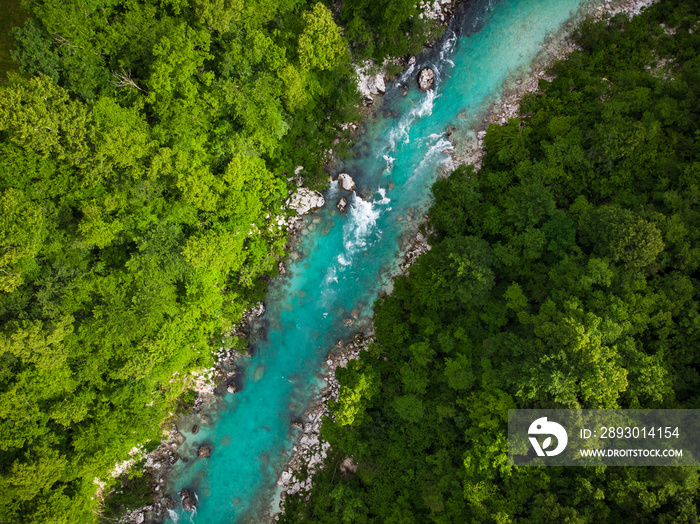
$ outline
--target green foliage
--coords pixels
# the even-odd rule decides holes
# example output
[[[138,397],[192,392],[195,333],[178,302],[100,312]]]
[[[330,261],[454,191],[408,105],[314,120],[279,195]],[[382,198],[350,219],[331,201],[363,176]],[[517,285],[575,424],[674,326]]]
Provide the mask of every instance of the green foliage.
[[[54,83],[58,82],[60,65],[58,55],[53,51],[51,41],[48,37],[45,32],[38,28],[34,20],[28,20],[23,27],[15,27],[12,31],[15,46],[18,50],[11,53],[17,61],[20,69],[26,74],[31,75],[44,74],[50,77]]]
[[[106,500],[100,516],[102,522],[113,522],[119,519],[126,509],[136,509],[148,504],[152,496],[152,488],[149,484],[150,478],[147,474],[130,478],[120,478],[120,484],[110,495]]]
[[[0,4],[0,85],[5,83],[9,72],[17,70],[17,65],[12,58],[14,45],[12,32],[14,28],[20,26],[25,22],[27,15],[18,2],[12,1],[5,1]]]
[[[340,34],[339,28],[335,24],[328,8],[319,2],[313,8],[310,12],[304,14],[303,18],[305,27],[299,38],[299,54],[301,66],[306,70],[317,68],[323,70],[328,70],[332,68],[338,63],[349,59],[347,48]]]
[[[432,20],[421,18],[421,9],[414,0],[345,0],[341,7],[340,18],[346,27],[345,34],[357,49],[353,51],[360,58],[374,58],[379,64],[387,57],[418,53],[426,41],[439,35]]]
[[[109,472],[134,446],[161,438],[160,422],[190,400],[186,372],[211,364],[213,351],[252,301],[261,300],[267,278],[275,274],[286,239],[276,220],[287,192],[287,175],[300,164],[312,184],[323,177],[323,151],[331,147],[341,124],[357,116],[354,107],[358,99],[346,45],[326,6],[291,0],[78,1],[48,0],[24,2],[33,19],[14,31],[16,61],[23,76],[14,75],[0,93],[0,463],[0,523],[94,522],[99,511],[94,478],[108,481],[107,492],[117,483]],[[109,514],[126,502],[119,492],[105,507]]]
[[[361,362],[338,375],[342,388],[322,431],[335,449],[309,492],[287,498],[283,522],[577,522],[697,522],[700,473],[692,468],[514,468],[507,462],[507,410],[513,408],[698,408],[700,377],[697,371],[700,343],[700,149],[698,140],[700,39],[697,2],[670,0],[655,5],[634,20],[616,16],[610,24],[585,22],[577,38],[583,49],[554,66],[557,77],[523,102],[524,118],[490,128],[485,139],[487,152],[480,172],[465,166],[434,185],[430,222],[436,232],[430,250],[411,267],[409,277],[396,279],[393,294],[378,301],[374,312],[378,345],[361,355]],[[338,475],[339,464],[349,454],[360,464],[355,475]],[[378,389],[364,395],[368,376]]]

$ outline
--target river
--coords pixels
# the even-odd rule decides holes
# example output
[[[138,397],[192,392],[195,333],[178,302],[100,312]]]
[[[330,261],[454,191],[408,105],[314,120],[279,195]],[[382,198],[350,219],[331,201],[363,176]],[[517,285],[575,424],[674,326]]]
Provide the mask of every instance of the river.
[[[273,502],[276,481],[299,434],[290,422],[302,415],[321,383],[320,374],[325,357],[336,341],[368,328],[372,304],[381,290],[388,291],[401,259],[402,242],[415,235],[415,228],[430,204],[430,187],[442,169],[449,168],[451,144],[445,133],[447,126],[456,126],[461,137],[473,135],[487,107],[500,96],[503,86],[525,75],[545,40],[577,13],[582,0],[476,0],[469,3],[453,21],[439,47],[425,53],[388,88],[376,117],[366,120],[366,131],[355,145],[355,157],[338,169],[353,176],[357,184],[356,194],[346,194],[350,204],[346,214],[338,213],[334,205],[342,194],[334,182],[326,193],[326,207],[306,219],[305,233],[297,247],[303,258],[288,265],[288,273],[273,280],[266,301],[267,309],[250,338],[255,352],[245,365],[242,392],[228,396],[212,416],[213,424],[191,435],[192,420],[178,425],[188,440],[179,452],[190,460],[178,462],[167,487],[177,501],[180,489],[193,488],[198,494],[198,507],[194,516],[180,509],[170,512],[170,520],[203,524],[258,522]],[[418,91],[415,79],[420,68],[429,65],[437,72],[434,88],[427,92]],[[196,458],[197,445],[204,443],[212,445],[211,458]]]

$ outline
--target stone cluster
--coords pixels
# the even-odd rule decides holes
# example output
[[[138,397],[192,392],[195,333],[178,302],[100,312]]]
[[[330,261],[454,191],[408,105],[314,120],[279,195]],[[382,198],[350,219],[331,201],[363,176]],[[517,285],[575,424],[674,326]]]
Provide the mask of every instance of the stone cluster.
[[[379,68],[372,60],[368,60],[356,66],[357,80],[358,89],[362,95],[365,107],[373,104],[375,96],[384,94],[386,89],[385,82],[386,69],[387,61]]]
[[[295,193],[290,196],[286,202],[286,206],[290,209],[295,211],[300,215],[307,214],[316,209],[322,207],[325,203],[324,197],[320,192],[311,190],[307,188],[301,187]]]
[[[406,276],[411,265],[423,254],[431,250],[431,246],[428,244],[427,237],[429,234],[424,235],[423,233],[418,232],[413,240],[409,244],[404,253],[404,259],[399,265],[400,271],[402,275]]]

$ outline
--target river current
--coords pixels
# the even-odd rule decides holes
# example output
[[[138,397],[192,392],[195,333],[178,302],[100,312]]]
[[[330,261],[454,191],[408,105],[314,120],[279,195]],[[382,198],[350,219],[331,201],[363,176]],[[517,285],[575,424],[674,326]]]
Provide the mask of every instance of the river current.
[[[299,432],[290,423],[302,415],[322,382],[320,374],[325,357],[338,339],[345,339],[366,328],[377,293],[391,288],[391,275],[397,272],[403,241],[415,235],[415,228],[430,204],[430,187],[442,169],[449,169],[451,144],[446,135],[446,126],[455,126],[462,137],[473,134],[487,107],[499,97],[505,85],[526,74],[544,41],[580,10],[582,0],[471,0],[453,20],[439,46],[421,56],[388,88],[376,117],[365,120],[366,130],[354,148],[355,157],[337,170],[349,173],[357,183],[356,194],[342,193],[334,181],[326,192],[326,206],[305,220],[305,232],[296,248],[303,258],[289,264],[287,274],[273,280],[266,301],[267,310],[251,334],[253,356],[244,363],[242,392],[228,396],[212,416],[213,424],[193,435],[191,422],[178,425],[188,440],[179,452],[190,460],[178,463],[167,487],[174,497],[183,487],[196,490],[199,508],[193,515],[180,509],[170,512],[170,520],[203,524],[258,522],[274,503],[275,482],[286,463]],[[415,79],[420,68],[430,65],[436,73],[435,87],[426,93],[418,90]],[[211,458],[196,458],[197,445],[206,443],[212,446]],[[340,196],[348,197],[348,213],[340,215],[334,207]]]

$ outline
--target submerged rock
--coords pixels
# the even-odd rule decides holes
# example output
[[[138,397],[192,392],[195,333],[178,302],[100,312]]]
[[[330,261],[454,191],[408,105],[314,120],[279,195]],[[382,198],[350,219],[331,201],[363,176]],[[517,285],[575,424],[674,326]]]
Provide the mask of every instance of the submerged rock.
[[[355,182],[349,174],[345,173],[340,173],[338,176],[338,181],[341,188],[345,191],[351,192],[355,190]]]
[[[193,490],[185,488],[180,493],[181,503],[184,510],[192,512],[196,510],[197,500],[197,495]]]
[[[346,206],[347,208],[348,203],[347,199],[345,197],[341,197],[336,206],[339,211],[343,213],[346,211]]]
[[[457,127],[453,125],[449,125],[451,126],[447,126],[446,131],[446,135],[448,138],[452,136],[457,130]]]
[[[212,450],[210,446],[206,445],[203,445],[198,448],[197,455],[200,458],[210,458]]]
[[[419,73],[417,80],[419,88],[424,91],[427,91],[433,87],[435,75],[433,70],[429,67],[427,67],[422,69]]]
[[[294,210],[301,215],[306,214],[317,208],[322,207],[325,203],[324,197],[320,192],[311,190],[307,188],[302,187],[288,199],[287,198],[286,204],[288,208]]]
[[[263,364],[259,364],[254,373],[253,381],[256,382],[260,380],[263,376],[265,371],[265,367]]]
[[[200,428],[200,426],[196,424],[194,425],[193,425],[191,433],[194,435],[198,433]]]

